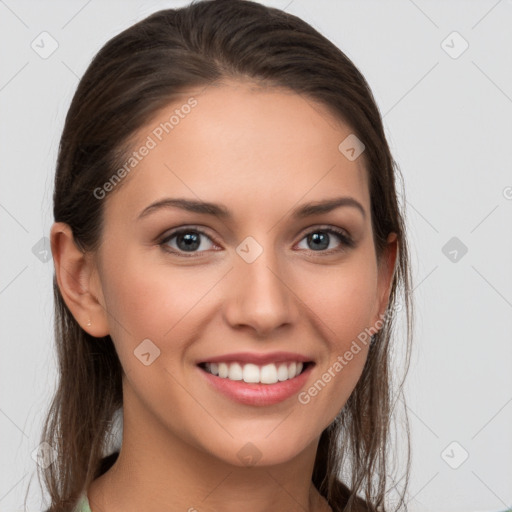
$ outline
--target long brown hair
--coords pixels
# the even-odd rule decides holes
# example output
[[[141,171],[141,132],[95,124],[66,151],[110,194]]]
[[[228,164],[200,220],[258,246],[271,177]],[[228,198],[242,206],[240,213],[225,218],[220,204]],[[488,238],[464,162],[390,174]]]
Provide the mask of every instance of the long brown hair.
[[[387,144],[380,114],[366,80],[346,55],[308,24],[292,14],[247,0],[203,0],[182,8],[157,11],[109,40],[91,62],[79,84],[68,111],[60,143],[53,196],[55,222],[66,222],[72,229],[76,244],[84,251],[94,251],[100,245],[104,201],[95,200],[94,189],[101,188],[127,158],[131,137],[161,109],[189,87],[207,86],[227,78],[241,79],[294,92],[326,106],[336,117],[348,125],[365,146],[363,156],[369,180],[373,234],[379,262],[389,233],[397,233],[399,254],[384,325],[373,338],[361,378],[335,421],[321,433],[312,481],[334,511],[385,510],[386,494],[394,490],[396,510],[407,508],[405,499],[410,467],[409,431],[405,407],[406,469],[400,486],[392,479],[389,466],[391,423],[396,403],[402,403],[404,380],[409,366],[412,326],[411,280],[404,220],[395,187],[395,178],[401,175]],[[83,330],[67,308],[54,276],[55,328],[59,381],[44,424],[41,441],[49,444],[58,456],[48,467],[39,467],[51,500],[49,512],[71,511],[82,491],[115,462],[117,454],[106,454],[106,442],[111,433],[112,418],[122,405],[122,368],[110,336],[96,339]],[[401,300],[405,309],[407,330],[403,377],[395,383],[392,376],[396,304]]]

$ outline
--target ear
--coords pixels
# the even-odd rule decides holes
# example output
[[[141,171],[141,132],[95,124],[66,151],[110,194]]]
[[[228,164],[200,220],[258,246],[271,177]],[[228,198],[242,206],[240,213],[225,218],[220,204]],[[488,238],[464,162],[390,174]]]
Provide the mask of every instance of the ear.
[[[372,324],[375,325],[380,320],[382,323],[382,318],[385,314],[387,309],[393,281],[398,263],[398,239],[396,233],[390,233],[380,261],[378,266],[377,305],[377,312]]]
[[[51,246],[56,278],[62,297],[75,319],[86,332],[95,337],[102,337],[109,334],[105,304],[95,263],[92,255],[82,251],[75,243],[72,231],[67,223],[57,222],[52,225],[50,236]]]

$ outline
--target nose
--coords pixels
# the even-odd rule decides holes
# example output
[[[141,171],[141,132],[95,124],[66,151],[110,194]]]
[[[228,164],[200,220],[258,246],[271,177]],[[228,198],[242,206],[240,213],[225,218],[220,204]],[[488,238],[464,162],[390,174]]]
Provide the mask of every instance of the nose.
[[[296,321],[298,314],[296,301],[291,284],[287,278],[285,272],[279,270],[276,259],[271,250],[266,250],[252,263],[247,262],[237,255],[233,269],[229,274],[229,293],[224,305],[224,317],[231,327],[239,330],[245,328],[255,331],[259,337],[268,337],[276,330]]]

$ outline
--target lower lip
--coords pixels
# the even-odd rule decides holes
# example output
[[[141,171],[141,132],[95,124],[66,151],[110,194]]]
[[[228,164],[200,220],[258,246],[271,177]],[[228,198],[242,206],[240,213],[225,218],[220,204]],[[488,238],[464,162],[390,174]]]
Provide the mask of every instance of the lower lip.
[[[243,381],[234,381],[227,378],[222,378],[214,375],[199,367],[197,367],[211,385],[226,396],[237,402],[248,405],[257,406],[266,406],[279,403],[297,394],[304,385],[310,374],[315,364],[310,363],[304,371],[299,375],[291,379],[273,384],[250,384]]]

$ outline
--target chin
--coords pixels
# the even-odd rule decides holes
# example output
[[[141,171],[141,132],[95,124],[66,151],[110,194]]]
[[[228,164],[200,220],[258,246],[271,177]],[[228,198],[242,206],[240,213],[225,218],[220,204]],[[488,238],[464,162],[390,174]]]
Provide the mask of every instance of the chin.
[[[230,441],[229,446],[225,445],[224,448],[219,450],[219,444],[215,445],[215,450],[211,454],[231,465],[238,467],[256,467],[273,466],[289,462],[298,456],[307,446],[301,447],[300,440],[292,436],[279,436],[275,432],[268,437],[262,436],[258,438],[250,438],[246,436],[242,439],[234,439]]]

